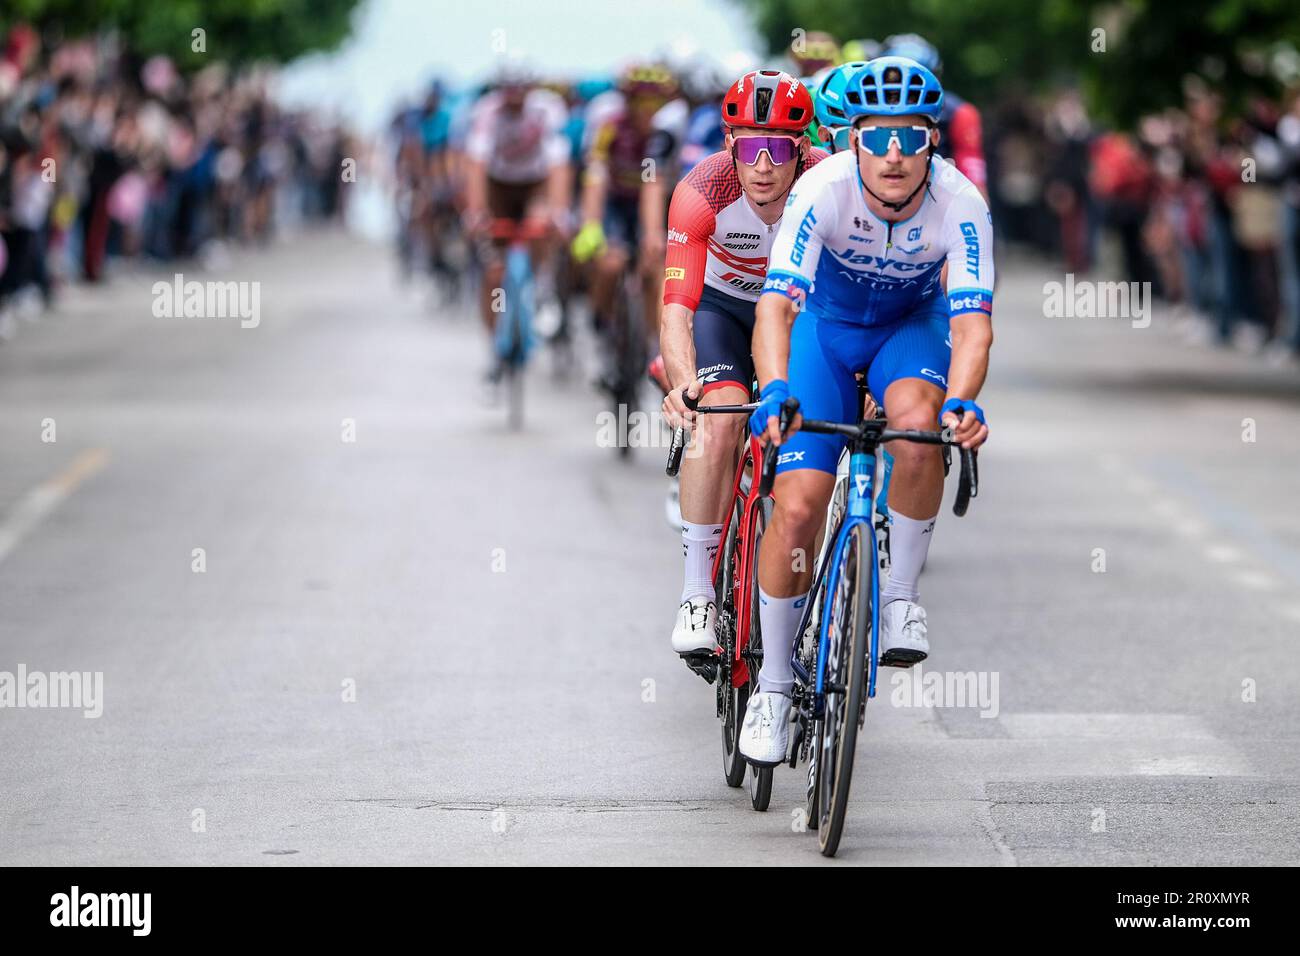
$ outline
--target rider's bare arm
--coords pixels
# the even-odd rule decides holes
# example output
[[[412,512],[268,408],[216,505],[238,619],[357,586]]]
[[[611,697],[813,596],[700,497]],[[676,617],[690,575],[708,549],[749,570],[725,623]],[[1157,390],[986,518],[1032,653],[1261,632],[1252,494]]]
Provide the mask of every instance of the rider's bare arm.
[[[775,379],[786,379],[787,375],[790,344],[790,332],[796,316],[795,302],[783,293],[767,292],[758,299],[752,346],[756,372],[760,388]]]

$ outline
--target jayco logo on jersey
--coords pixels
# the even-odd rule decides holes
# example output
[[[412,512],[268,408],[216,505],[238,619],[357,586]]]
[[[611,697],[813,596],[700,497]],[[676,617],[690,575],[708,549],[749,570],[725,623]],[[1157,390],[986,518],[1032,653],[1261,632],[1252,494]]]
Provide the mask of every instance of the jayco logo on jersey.
[[[851,247],[847,247],[834,255],[848,265],[874,265],[880,268],[890,267],[900,272],[906,272],[929,269],[942,264],[938,262],[910,262],[898,260],[891,260],[886,257],[858,251]],[[922,250],[911,250],[916,253]]]
[[[688,238],[686,234],[671,228],[668,228],[668,239],[669,243],[688,244]]]
[[[966,263],[968,271],[972,278],[979,279],[979,268],[980,248],[978,235],[972,222],[962,222],[959,227],[965,241],[966,251]]]
[[[809,209],[805,214],[798,228],[791,256],[792,262],[797,265],[802,265],[808,242],[811,238],[812,227],[817,221],[813,210]]]

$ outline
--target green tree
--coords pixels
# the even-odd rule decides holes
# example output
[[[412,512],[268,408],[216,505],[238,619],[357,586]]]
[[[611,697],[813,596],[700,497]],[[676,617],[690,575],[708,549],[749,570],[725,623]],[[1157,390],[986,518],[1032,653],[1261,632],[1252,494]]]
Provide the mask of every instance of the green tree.
[[[306,52],[335,47],[348,35],[351,15],[358,0],[4,0],[0,12],[0,31],[22,21],[33,24],[49,35],[76,37],[116,29],[132,50],[144,55],[165,54],[184,67],[198,67],[217,59],[237,63],[257,60],[286,61]],[[205,52],[194,51],[193,30],[203,29]]]
[[[1069,81],[1080,84],[1095,111],[1114,122],[1130,123],[1142,113],[1181,101],[1183,77],[1196,73],[1236,103],[1254,91],[1278,93],[1278,84],[1270,69],[1277,54],[1300,46],[1300,3],[1295,0],[996,0],[912,0],[905,4],[874,4],[853,0],[742,0],[755,14],[761,32],[773,53],[787,49],[794,29],[824,30],[843,40],[911,32],[923,34],[943,52],[945,82],[976,103],[987,103],[1008,92],[1038,90]]]

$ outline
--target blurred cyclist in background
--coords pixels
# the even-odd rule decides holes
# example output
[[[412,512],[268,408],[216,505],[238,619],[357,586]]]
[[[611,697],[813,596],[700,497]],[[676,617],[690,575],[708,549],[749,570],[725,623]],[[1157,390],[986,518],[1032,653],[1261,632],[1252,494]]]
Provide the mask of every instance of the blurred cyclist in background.
[[[493,90],[475,104],[466,141],[466,220],[469,230],[486,238],[491,232],[493,220],[506,220],[520,225],[526,220],[545,221],[551,226],[550,235],[533,243],[534,268],[538,291],[538,310],[554,308],[553,297],[546,289],[556,237],[564,234],[571,201],[571,173],[568,141],[563,133],[567,117],[564,101],[553,92],[539,88],[535,74],[522,63],[509,62],[498,72]],[[495,238],[485,266],[480,298],[482,319],[490,334],[494,331],[496,314],[492,308],[493,291],[502,286],[504,263],[500,253],[505,241]],[[494,361],[488,375],[489,382],[497,381],[500,369]]]
[[[982,132],[982,122],[978,109],[946,89],[944,107],[938,123],[940,138],[940,154],[947,158],[977,187],[984,199],[988,200],[987,175]],[[906,57],[922,64],[941,80],[942,76],[942,61],[938,50],[929,41],[917,34],[905,34],[887,37],[880,55]]]
[[[577,262],[591,262],[590,289],[592,308],[598,322],[610,311],[618,282],[635,254],[643,285],[647,336],[658,331],[656,303],[660,286],[663,251],[663,234],[650,236],[644,223],[664,220],[662,210],[647,207],[663,205],[663,191],[649,192],[643,186],[670,174],[672,138],[656,128],[655,120],[661,109],[677,96],[677,84],[671,72],[660,63],[631,64],[620,76],[617,91],[621,99],[616,109],[593,99],[592,106],[608,112],[588,123],[599,123],[590,133],[590,145],[584,168],[579,215],[581,226],[570,247]]]
[[[684,91],[692,109],[679,157],[679,176],[683,178],[704,158],[723,149],[725,137],[723,124],[719,120],[719,111],[723,96],[729,87],[729,81],[718,66],[701,58],[683,77]]]
[[[820,31],[813,31],[800,36],[796,36],[790,46],[790,58],[797,77],[804,79],[812,78],[821,71],[835,66],[842,62],[842,54],[838,43],[831,34]]]

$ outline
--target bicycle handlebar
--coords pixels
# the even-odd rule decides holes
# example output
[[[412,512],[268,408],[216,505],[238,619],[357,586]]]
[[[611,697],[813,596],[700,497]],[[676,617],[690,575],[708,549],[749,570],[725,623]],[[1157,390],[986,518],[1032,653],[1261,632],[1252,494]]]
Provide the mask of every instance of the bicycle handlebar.
[[[880,430],[878,441],[882,443],[897,440],[911,441],[915,443],[954,446],[958,447],[961,461],[957,493],[952,510],[956,516],[962,516],[967,512],[970,500],[978,495],[978,473],[977,454],[975,450],[962,447],[953,439],[951,429],[945,428],[939,432],[910,429],[899,430],[886,428]],[[842,423],[805,419],[800,428],[811,433],[837,434],[856,439],[863,435],[868,423],[864,422],[857,425],[846,425]]]
[[[953,439],[951,430],[933,431],[880,428],[880,419],[870,419],[854,425],[820,420],[804,420],[800,428],[811,433],[836,434],[852,439],[863,437],[868,430],[878,431],[878,443],[901,440],[917,443],[958,447],[961,461],[958,487],[953,509],[955,515],[962,516],[967,512],[970,500],[978,495],[978,457],[975,450],[963,448]],[[770,495],[775,476],[775,466],[778,456],[777,446],[768,443],[764,451],[760,483],[760,495]],[[751,414],[757,404],[699,407],[699,400],[682,395],[687,407],[699,414]],[[675,430],[666,473],[674,477],[677,473],[684,446],[684,426]],[[798,399],[788,398],[781,408],[780,425],[783,437],[799,408]]]

